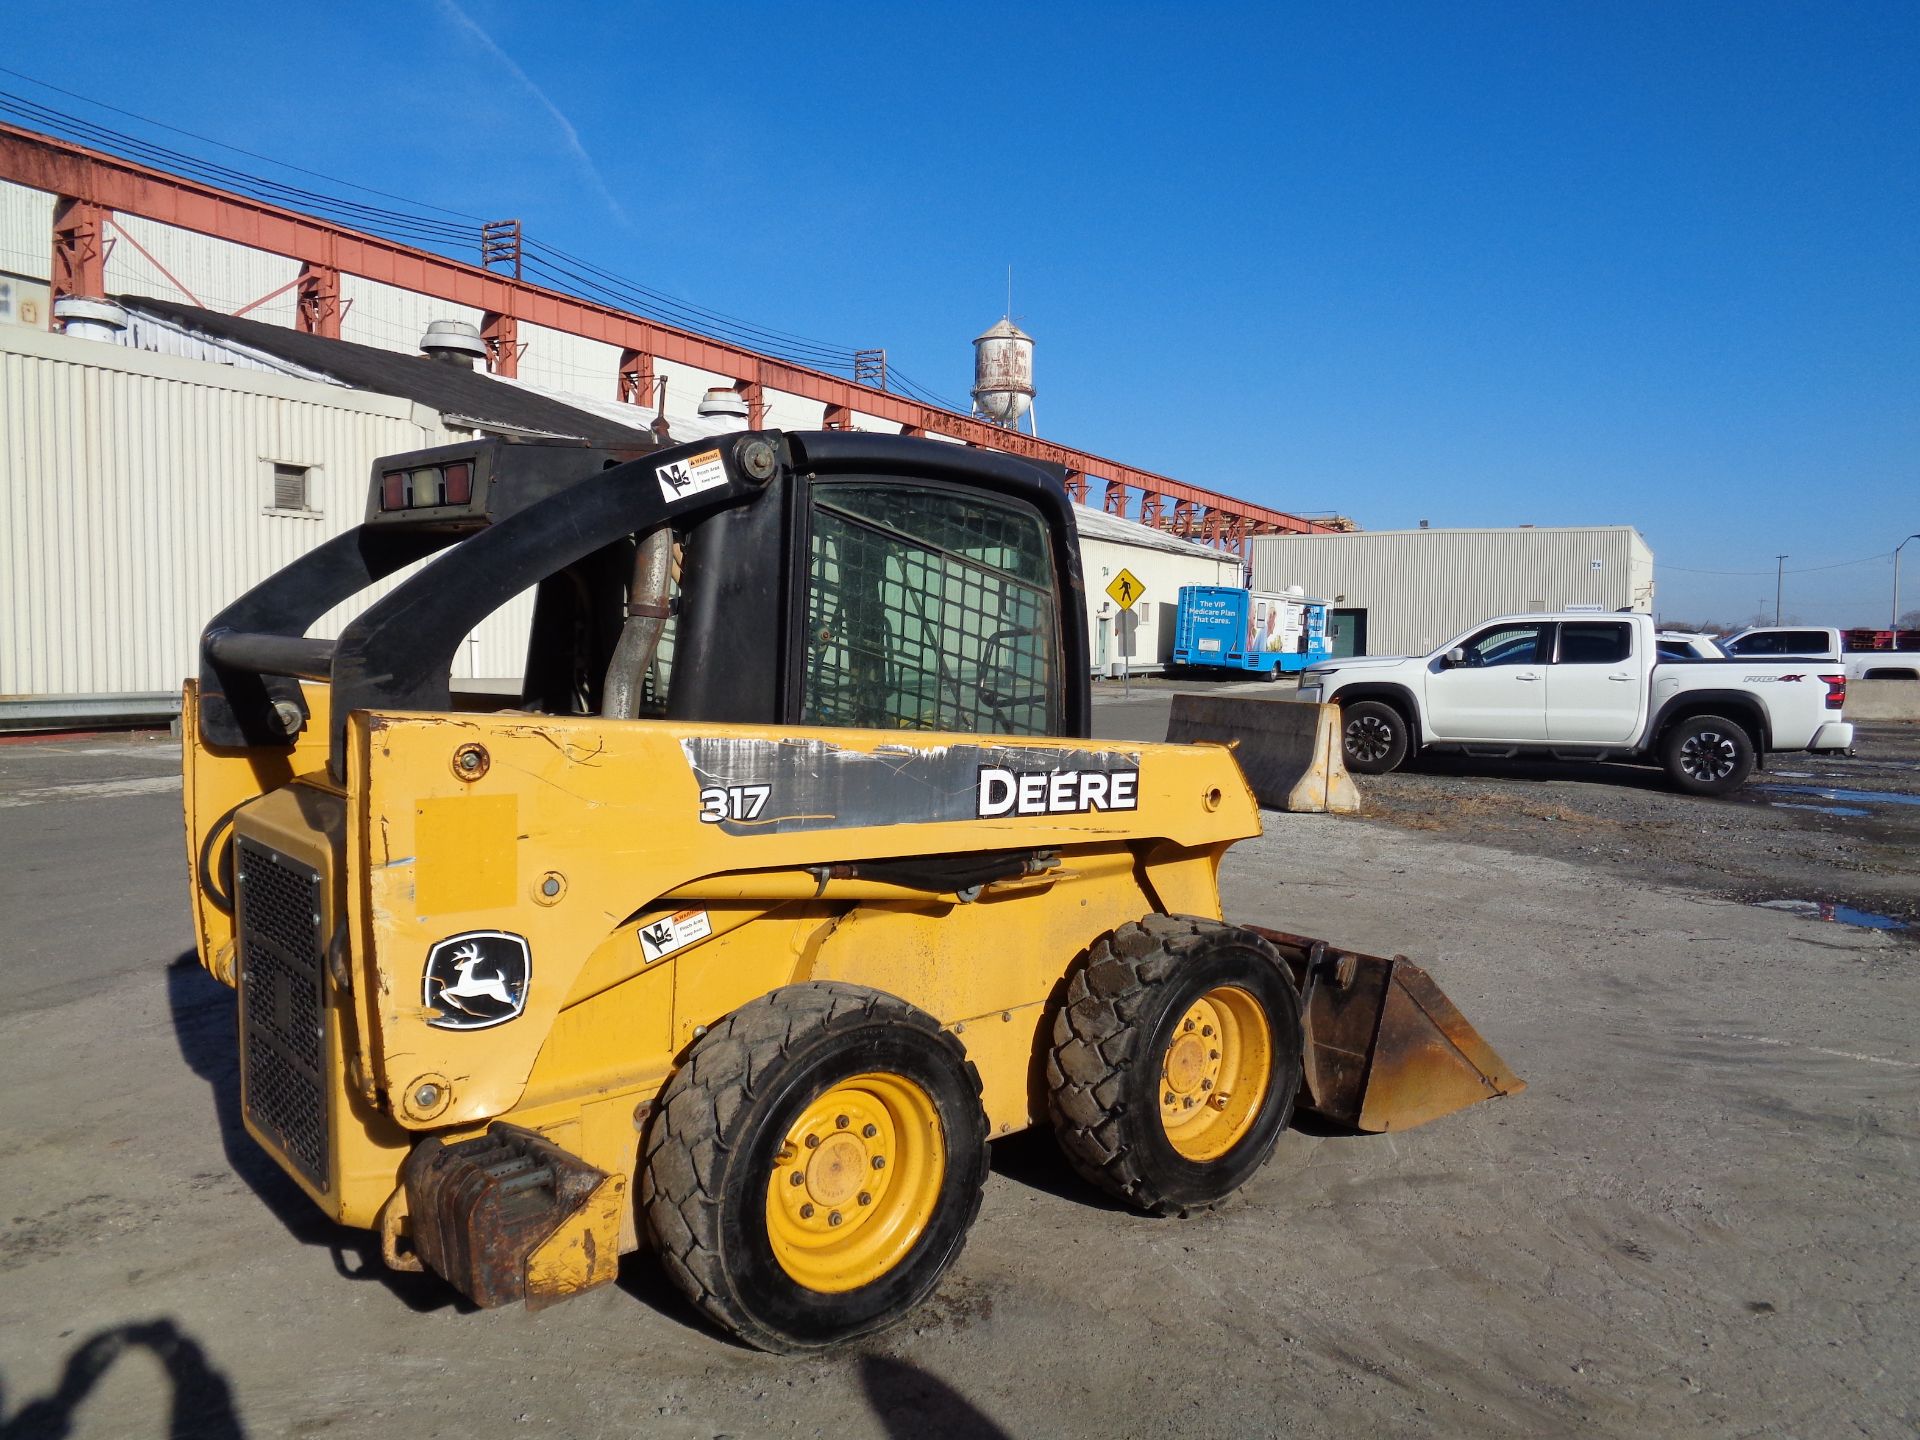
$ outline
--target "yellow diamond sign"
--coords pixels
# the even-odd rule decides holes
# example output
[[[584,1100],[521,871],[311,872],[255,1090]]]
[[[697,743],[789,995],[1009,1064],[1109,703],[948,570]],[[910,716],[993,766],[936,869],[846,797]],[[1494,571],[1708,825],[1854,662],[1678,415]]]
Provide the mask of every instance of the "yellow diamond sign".
[[[1144,598],[1145,587],[1130,570],[1123,567],[1106,588],[1106,593],[1122,608],[1130,608]]]

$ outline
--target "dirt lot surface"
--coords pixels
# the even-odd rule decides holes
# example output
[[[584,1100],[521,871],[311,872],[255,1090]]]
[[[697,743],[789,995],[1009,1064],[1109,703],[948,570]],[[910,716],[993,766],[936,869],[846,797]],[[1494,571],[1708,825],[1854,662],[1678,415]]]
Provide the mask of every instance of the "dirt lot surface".
[[[1753,903],[1805,901],[1819,914],[1890,919],[1907,925],[1900,933],[1920,944],[1920,725],[1884,722],[1859,725],[1854,756],[1776,755],[1740,792],[1712,800],[1674,793],[1655,768],[1434,756],[1423,758],[1409,771],[1357,779],[1369,819],[1520,853],[1557,856],[1657,884],[1674,884]]]
[[[1073,1178],[1043,1135],[1001,1141],[973,1238],[933,1302],[897,1330],[836,1355],[788,1361],[745,1351],[701,1325],[645,1254],[628,1257],[618,1285],[543,1312],[469,1310],[433,1279],[386,1274],[363,1235],[330,1228],[239,1127],[232,996],[188,963],[171,746],[150,743],[0,749],[0,1228],[0,1435],[40,1437],[858,1437],[1399,1435],[1911,1436],[1919,1422],[1920,1248],[1920,964],[1898,938],[1719,899],[1557,838],[1565,819],[1531,821],[1556,837],[1528,847],[1512,814],[1463,839],[1387,821],[1280,815],[1229,857],[1222,883],[1229,915],[1419,959],[1531,1087],[1408,1133],[1367,1138],[1293,1130],[1266,1169],[1218,1214],[1186,1222],[1149,1220],[1109,1207]],[[1488,779],[1413,774],[1369,787],[1385,816],[1387,794],[1483,792]],[[1786,845],[1810,822],[1751,806],[1707,809],[1773,827]],[[1103,708],[1106,733],[1152,728],[1152,708]],[[1677,819],[1682,810],[1621,810],[1617,835]],[[1603,803],[1658,807],[1671,797],[1613,785]]]

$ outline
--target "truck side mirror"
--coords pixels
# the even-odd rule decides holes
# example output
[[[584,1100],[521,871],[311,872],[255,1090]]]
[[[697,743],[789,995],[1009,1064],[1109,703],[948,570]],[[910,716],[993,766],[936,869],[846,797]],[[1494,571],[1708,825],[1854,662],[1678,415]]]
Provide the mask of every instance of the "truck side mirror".
[[[1446,664],[1450,667],[1463,665],[1466,660],[1466,652],[1463,647],[1456,646],[1447,652],[1445,658]]]

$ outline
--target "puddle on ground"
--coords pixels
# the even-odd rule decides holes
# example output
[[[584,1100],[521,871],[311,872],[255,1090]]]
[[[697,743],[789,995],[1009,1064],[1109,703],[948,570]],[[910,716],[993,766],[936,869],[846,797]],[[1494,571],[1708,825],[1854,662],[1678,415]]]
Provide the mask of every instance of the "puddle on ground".
[[[1806,918],[1833,922],[1860,928],[1888,931],[1909,929],[1909,922],[1847,906],[1807,900],[1782,899],[1757,903],[1758,907],[1790,913]]]
[[[1863,818],[1869,815],[1870,811],[1864,808],[1838,805],[1825,805],[1784,801],[1769,802],[1772,808],[1781,808],[1798,810],[1845,818]]]
[[[1856,805],[1895,804],[1920,806],[1920,794],[1906,794],[1889,791],[1862,790],[1823,786],[1760,784],[1753,788],[1766,794],[1789,794],[1806,796],[1831,802],[1850,803]]]

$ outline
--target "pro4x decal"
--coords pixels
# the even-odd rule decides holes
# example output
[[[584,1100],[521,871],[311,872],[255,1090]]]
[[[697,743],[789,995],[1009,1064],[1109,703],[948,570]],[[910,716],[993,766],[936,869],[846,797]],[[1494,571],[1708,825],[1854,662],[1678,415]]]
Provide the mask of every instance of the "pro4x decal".
[[[712,934],[712,928],[708,912],[703,910],[686,910],[657,918],[640,927],[639,935],[644,961],[651,963]]]
[[[1034,816],[1089,814],[1138,809],[1139,752],[965,744],[949,746],[884,745],[867,752],[816,740],[781,741],[728,737],[687,737],[680,742],[700,787],[700,819],[729,834],[741,835]]]
[[[524,937],[507,932],[485,930],[464,932],[438,941],[429,951],[423,974],[423,1003],[429,1011],[428,1025],[441,1029],[468,1030],[487,1028],[516,1018],[525,1007],[530,979],[530,949]]]
[[[664,499],[669,502],[725,485],[728,481],[725,466],[720,450],[712,449],[681,460],[657,466],[656,473]]]

